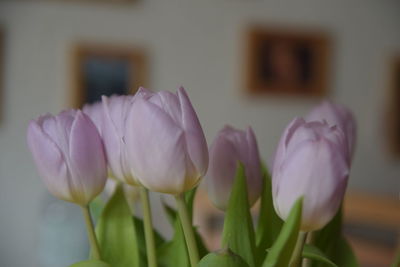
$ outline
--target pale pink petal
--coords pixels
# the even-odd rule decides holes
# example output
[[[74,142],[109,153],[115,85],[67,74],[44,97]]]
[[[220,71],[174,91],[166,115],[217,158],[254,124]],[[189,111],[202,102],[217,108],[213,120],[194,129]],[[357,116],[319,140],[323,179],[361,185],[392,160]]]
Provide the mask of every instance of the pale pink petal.
[[[206,140],[201,125],[194,109],[183,87],[178,89],[178,95],[180,104],[181,112],[182,120],[181,118],[182,127],[185,133],[185,137],[187,148],[187,152],[197,171],[201,176],[205,175],[207,171],[209,159],[208,158],[208,149]]]
[[[173,194],[178,194],[184,191],[188,185],[192,185],[198,182],[199,177],[187,177],[185,143],[182,129],[174,122],[172,118],[157,105],[142,99],[137,98],[132,106],[127,122],[127,137],[126,141],[128,150],[128,156],[131,163],[132,176],[136,177],[143,185],[153,191],[168,193]]]
[[[105,186],[107,170],[103,146],[100,136],[95,126],[87,115],[78,110],[71,129],[69,149],[69,159],[72,176],[71,182],[74,188],[73,192],[75,199],[80,199],[82,203],[88,203],[92,198],[100,193]]]
[[[344,191],[349,171],[348,166],[343,156],[329,140],[322,139],[319,141],[313,141],[305,142],[290,154],[278,171],[273,175],[278,175],[279,184],[275,185],[273,192],[274,196],[274,205],[277,212],[281,218],[286,219],[294,202],[301,196],[304,196],[303,209],[302,230],[307,231],[320,229],[334,216],[343,198]]]
[[[27,139],[28,144],[39,173],[49,191],[57,197],[69,201],[73,200],[70,194],[70,188],[69,183],[70,175],[67,168],[63,154],[51,138],[40,127],[36,121],[31,121],[28,126]]]

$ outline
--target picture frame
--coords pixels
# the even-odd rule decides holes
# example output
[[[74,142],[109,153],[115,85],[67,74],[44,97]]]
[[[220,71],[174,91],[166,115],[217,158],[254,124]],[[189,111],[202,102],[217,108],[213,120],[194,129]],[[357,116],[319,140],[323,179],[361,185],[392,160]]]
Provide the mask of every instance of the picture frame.
[[[144,50],[133,46],[123,45],[119,45],[84,43],[74,45],[73,52],[72,68],[73,78],[71,105],[76,108],[80,108],[87,103],[93,103],[101,100],[101,95],[109,96],[115,94],[134,94],[140,86],[148,87],[147,58]]]
[[[247,33],[247,54],[245,86],[248,93],[258,95],[262,94],[275,95],[312,96],[318,97],[327,95],[329,90],[329,77],[331,54],[331,42],[329,36],[323,32],[290,29],[270,28],[258,26],[254,26],[249,29]]]

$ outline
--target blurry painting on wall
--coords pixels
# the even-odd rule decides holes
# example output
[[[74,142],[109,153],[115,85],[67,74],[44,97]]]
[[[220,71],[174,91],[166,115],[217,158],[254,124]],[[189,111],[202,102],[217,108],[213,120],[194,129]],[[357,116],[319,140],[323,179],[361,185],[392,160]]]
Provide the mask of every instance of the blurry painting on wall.
[[[75,107],[80,107],[86,103],[92,103],[101,100],[102,95],[110,96],[115,94],[120,95],[134,93],[141,86],[147,86],[146,60],[145,53],[141,50],[124,46],[94,45],[79,45],[75,48],[73,69],[74,77],[74,84],[72,104]]]
[[[253,27],[247,32],[248,51],[247,58],[246,85],[248,93],[259,94],[293,95],[316,96],[321,96],[326,95],[328,88],[330,49],[330,44],[329,39],[326,34],[320,33],[290,30],[269,29],[260,27]]]

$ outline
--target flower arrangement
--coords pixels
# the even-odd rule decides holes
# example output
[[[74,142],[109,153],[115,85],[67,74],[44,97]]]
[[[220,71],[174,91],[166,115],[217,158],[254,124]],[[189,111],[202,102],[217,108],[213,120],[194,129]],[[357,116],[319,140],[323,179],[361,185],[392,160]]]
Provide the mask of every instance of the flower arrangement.
[[[39,172],[49,191],[56,197],[76,204],[81,207],[86,222],[91,250],[89,259],[71,266],[80,267],[193,266],[263,266],[358,266],[350,247],[341,233],[341,205],[347,184],[355,144],[356,130],[355,121],[348,109],[330,102],[325,102],[318,106],[304,119],[296,118],[286,128],[280,140],[269,172],[266,166],[261,162],[255,134],[250,127],[244,131],[227,126],[219,132],[209,151],[203,131],[195,111],[184,89],[180,87],[175,94],[167,91],[153,92],[141,87],[135,95],[103,97],[102,102],[86,106],[81,110],[66,110],[55,116],[46,114],[30,122],[27,134],[28,144]],[[220,251],[208,252],[192,223],[193,201],[197,187],[203,177],[210,198],[217,208],[225,211],[225,217]],[[165,205],[165,212],[175,231],[172,240],[166,240],[153,228],[149,195],[149,191],[174,195],[177,209]],[[136,187],[140,193],[140,198],[143,208],[143,220],[132,214],[125,197],[123,187]],[[107,178],[117,181],[116,189],[108,201],[100,204],[94,199],[103,191]],[[255,228],[249,210],[259,198],[260,202],[258,221]],[[94,226],[90,207],[95,202],[102,210]]]

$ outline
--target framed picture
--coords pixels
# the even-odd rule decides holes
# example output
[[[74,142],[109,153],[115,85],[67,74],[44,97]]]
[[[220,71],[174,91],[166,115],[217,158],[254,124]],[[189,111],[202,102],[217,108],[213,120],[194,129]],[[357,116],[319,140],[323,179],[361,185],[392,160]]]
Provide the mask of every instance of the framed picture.
[[[391,70],[390,85],[387,109],[387,123],[388,140],[387,144],[391,154],[397,158],[400,158],[400,55],[395,56],[391,64]]]
[[[322,96],[326,94],[328,89],[328,85],[330,56],[330,44],[329,39],[324,33],[305,32],[290,30],[269,29],[260,27],[254,27],[249,30],[247,38],[248,46],[246,84],[247,92],[254,94],[298,95],[311,96]]]
[[[140,86],[147,86],[147,61],[144,51],[139,49],[126,46],[80,44],[75,47],[73,57],[73,83],[72,106],[79,108],[86,103],[92,103],[100,100],[102,95],[109,96],[115,94],[119,95],[135,93]]]

